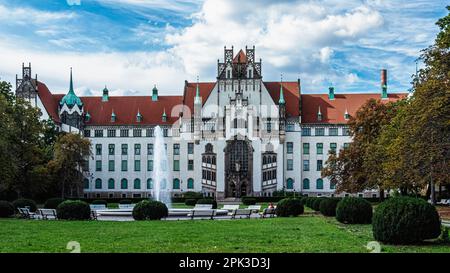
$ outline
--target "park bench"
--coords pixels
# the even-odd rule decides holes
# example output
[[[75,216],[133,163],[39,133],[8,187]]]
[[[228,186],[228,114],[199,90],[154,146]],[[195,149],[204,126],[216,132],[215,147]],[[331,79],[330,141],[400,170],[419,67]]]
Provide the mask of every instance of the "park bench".
[[[261,205],[251,205],[246,209],[250,209],[252,212],[256,213],[260,213],[259,212],[261,209]]]
[[[441,199],[440,201],[435,204],[444,205],[450,205],[450,199]]]
[[[222,209],[226,210],[231,211],[238,209],[239,209],[239,205],[224,205]]]
[[[212,206],[214,205],[210,204],[196,204],[194,208],[194,210],[208,210],[212,209]]]
[[[271,218],[275,216],[276,208],[265,208],[262,213],[262,215],[261,213],[262,218],[270,217]]]
[[[252,214],[252,210],[250,209],[236,209],[232,211],[231,217],[232,219],[236,219],[237,216],[239,219],[244,217],[245,218],[250,218],[251,214]]]
[[[213,220],[215,215],[215,210],[213,209],[207,209],[201,208],[203,209],[193,209],[187,216],[193,219],[197,217],[210,219]]]
[[[118,205],[119,209],[133,209],[135,205],[136,204],[120,204]]]
[[[44,220],[55,219],[56,221],[57,217],[57,213],[55,209],[38,209],[39,214],[42,218]]]
[[[36,213],[30,212],[29,208],[18,208],[19,213],[21,218],[28,219],[37,219],[37,217]]]
[[[106,209],[106,205],[102,204],[91,204],[89,205],[91,210],[104,210]]]

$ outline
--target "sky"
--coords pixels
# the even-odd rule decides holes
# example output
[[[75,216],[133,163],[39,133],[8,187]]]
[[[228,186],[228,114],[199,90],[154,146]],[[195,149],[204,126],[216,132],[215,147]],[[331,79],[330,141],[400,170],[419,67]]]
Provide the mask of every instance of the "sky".
[[[8,81],[15,85],[15,74],[21,74],[21,64],[32,62],[32,72],[55,93],[67,93],[69,85],[69,71],[72,66],[76,94],[86,96],[99,95],[106,84],[112,95],[150,95],[155,84],[162,95],[182,95],[185,79],[193,83],[199,75],[200,81],[215,81],[218,59],[223,60],[223,48],[234,46],[235,53],[242,48],[255,46],[257,59],[262,58],[262,73],[264,81],[279,81],[281,73],[285,81],[302,80],[302,93],[326,93],[330,85],[334,86],[337,93],[347,93],[380,92],[380,69],[388,69],[388,92],[404,92],[409,90],[412,75],[416,72],[416,62],[421,50],[432,44],[438,31],[435,21],[446,15],[446,1],[436,0],[388,0],[331,0],[301,1],[281,0],[277,1],[261,0],[250,1],[236,0],[172,0],[0,0],[0,79]]]

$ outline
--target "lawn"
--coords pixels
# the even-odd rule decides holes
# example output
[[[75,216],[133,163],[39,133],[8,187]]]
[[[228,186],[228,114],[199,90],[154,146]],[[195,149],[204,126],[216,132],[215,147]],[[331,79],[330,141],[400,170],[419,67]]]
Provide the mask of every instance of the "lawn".
[[[367,243],[373,240],[370,225],[355,225],[347,226],[339,223],[334,219],[308,213],[299,217],[291,218],[227,220],[162,221],[120,222],[92,221],[45,221],[10,219],[0,219],[0,252],[68,252],[65,247],[69,241],[78,241],[81,245],[81,252],[369,252],[366,248]],[[382,252],[450,252],[450,244],[427,243],[417,246],[396,246],[382,245]]]

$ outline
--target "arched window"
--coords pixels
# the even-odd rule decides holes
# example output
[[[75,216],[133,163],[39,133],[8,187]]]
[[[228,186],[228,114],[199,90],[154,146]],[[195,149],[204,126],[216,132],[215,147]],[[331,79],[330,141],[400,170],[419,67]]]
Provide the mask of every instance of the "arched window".
[[[208,156],[206,162],[208,163],[206,164],[211,164],[211,157]]]
[[[89,181],[86,177],[84,180],[84,189],[89,189]]]
[[[173,179],[173,189],[180,189],[180,180],[178,178],[174,178],[176,179]]]
[[[310,180],[308,178],[304,178],[306,179],[303,179],[303,189],[310,189]]]
[[[114,189],[115,187],[115,183],[114,179],[110,178],[108,181],[108,189]]]
[[[95,181],[95,189],[102,189],[102,180],[99,178],[98,177]]]
[[[139,178],[136,178],[134,181],[134,189],[141,189],[141,182]]]
[[[205,152],[208,153],[212,153],[213,151],[213,145],[210,143],[208,143],[205,147]]]
[[[293,189],[294,187],[294,180],[292,178],[288,178],[287,181],[287,189]]]
[[[277,162],[277,160],[276,156],[273,156],[272,158],[272,162],[275,163]]]
[[[194,189],[194,180],[191,178],[190,177],[187,181],[187,188],[190,189]]]
[[[147,179],[147,189],[153,189],[153,182],[151,178]]]
[[[123,178],[121,181],[121,189],[128,189],[128,183],[127,179]]]
[[[216,165],[216,160],[215,156],[212,156],[212,164],[215,165]]]
[[[267,159],[267,164],[271,164],[272,162],[270,155]]]
[[[316,180],[316,189],[323,189],[323,180],[320,178]]]
[[[264,165],[268,163],[267,162],[266,156],[263,156],[263,163]]]

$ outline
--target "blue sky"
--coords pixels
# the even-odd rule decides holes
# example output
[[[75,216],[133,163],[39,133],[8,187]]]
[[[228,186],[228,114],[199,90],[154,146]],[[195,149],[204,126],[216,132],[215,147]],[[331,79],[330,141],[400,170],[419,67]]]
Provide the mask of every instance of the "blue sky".
[[[302,90],[306,93],[317,93],[326,92],[329,85],[335,85],[337,93],[352,92],[379,92],[379,75],[382,68],[388,69],[389,91],[400,92],[410,89],[411,76],[415,71],[415,62],[422,49],[432,44],[438,30],[434,23],[446,14],[445,1],[435,0],[402,1],[362,0],[341,1],[337,0],[295,1],[189,0],[183,1],[139,0],[0,0],[0,67],[0,79],[15,82],[15,73],[20,73],[21,62],[32,62],[33,72],[56,93],[67,92],[69,68],[73,66],[76,91],[82,95],[98,95],[106,84],[113,95],[132,94],[149,94],[155,83],[163,94],[182,94],[184,80],[195,81],[198,74],[201,81],[215,81],[217,59],[223,59],[223,47],[234,45],[235,51],[246,46],[256,46],[256,58],[262,58],[264,81],[278,81],[282,72],[285,80],[302,79]]]

